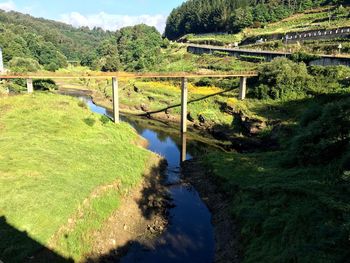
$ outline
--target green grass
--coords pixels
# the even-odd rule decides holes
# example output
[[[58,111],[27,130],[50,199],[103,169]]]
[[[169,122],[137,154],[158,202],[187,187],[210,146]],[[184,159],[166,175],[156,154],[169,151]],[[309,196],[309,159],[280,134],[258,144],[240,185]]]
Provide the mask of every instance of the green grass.
[[[155,67],[154,71],[165,72],[202,72],[206,73],[215,72],[226,72],[243,71],[247,71],[256,69],[256,64],[245,61],[241,61],[235,57],[229,56],[222,57],[220,56],[215,56],[207,54],[202,55],[198,55],[187,53],[186,46],[179,44],[173,44],[168,48],[162,50],[162,63]]]
[[[102,222],[118,207],[121,195],[140,182],[150,153],[132,143],[137,139],[137,135],[129,125],[125,124],[115,125],[111,122],[104,124],[98,115],[92,113],[84,107],[80,107],[77,99],[51,94],[36,94],[0,98],[0,216],[4,216],[10,225],[21,231],[26,231],[31,238],[44,245],[53,244],[53,249],[66,256],[72,257],[77,260],[81,258],[90,244],[91,238],[89,234],[100,227]],[[0,235],[0,248],[7,247],[12,247],[10,254],[0,256],[5,262],[16,261],[22,261],[23,254],[29,255],[35,252],[35,247],[26,246],[22,248],[8,236]],[[91,201],[87,206],[83,206],[83,201],[90,198],[93,191],[100,187],[117,183],[120,187],[113,193],[108,191],[103,192]],[[67,225],[68,219],[74,219],[78,210],[83,212],[83,218],[77,221],[75,227],[58,233],[61,228]],[[62,239],[62,234],[68,234],[68,239]]]
[[[202,157],[200,161],[224,193],[230,204],[230,213],[236,220],[240,228],[244,258],[243,263],[268,262],[318,262],[322,263],[345,262],[349,258],[350,210],[349,174],[345,172],[340,179],[336,179],[340,171],[339,164],[345,156],[338,157],[331,161],[316,165],[312,165],[312,161],[319,161],[310,159],[308,167],[292,163],[291,159],[297,155],[290,145],[299,135],[310,132],[305,128],[298,125],[301,119],[305,119],[304,113],[308,110],[315,108],[317,104],[322,108],[333,103],[340,103],[346,101],[348,93],[344,93],[324,95],[317,97],[286,101],[258,100],[248,99],[242,102],[231,102],[239,109],[250,117],[273,121],[279,124],[269,131],[275,138],[277,137],[281,145],[278,151],[267,151],[256,153],[227,153],[215,152]],[[334,126],[327,124],[330,130],[338,125],[333,117]],[[304,142],[312,145],[318,142]],[[328,137],[321,140],[327,141]]]
[[[266,152],[253,154],[223,153],[211,154],[203,158],[202,162],[209,170],[229,199],[232,216],[236,218],[240,227],[244,257],[243,262],[330,262],[344,262],[347,257],[349,245],[348,237],[349,231],[349,196],[348,186],[341,184],[335,185],[329,183],[324,179],[328,171],[324,167],[308,168],[294,168],[288,169],[281,167],[280,163],[284,152]]]

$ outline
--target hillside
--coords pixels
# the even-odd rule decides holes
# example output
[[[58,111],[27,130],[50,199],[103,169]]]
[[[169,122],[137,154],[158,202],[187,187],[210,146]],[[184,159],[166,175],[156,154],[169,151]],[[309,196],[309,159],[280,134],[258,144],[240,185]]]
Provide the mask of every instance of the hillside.
[[[29,15],[25,15],[17,12],[7,12],[0,10],[0,31],[2,32],[0,36],[0,45],[3,50],[5,64],[15,57],[28,58],[33,58],[48,69],[56,69],[67,65],[67,60],[81,60],[84,54],[96,48],[101,41],[111,36],[111,32],[106,32],[99,28],[91,30],[87,28],[80,28],[78,29],[66,24],[41,18],[35,18]]]
[[[220,32],[234,33],[239,32],[244,28],[252,26],[257,27],[264,26],[266,23],[279,21],[295,13],[300,12],[326,4],[338,4],[345,3],[348,1],[312,0],[296,0],[292,1],[278,0],[271,0],[267,1],[263,0],[215,0],[211,1],[207,0],[192,0],[184,2],[180,7],[174,9],[168,18],[165,32],[165,36],[170,39],[176,39],[186,34],[192,33],[197,34]]]
[[[339,52],[338,46],[342,43],[342,48],[341,52],[346,54],[350,52],[349,34],[335,34],[335,32],[341,33],[340,28],[350,28],[350,20],[348,17],[350,10],[349,6],[344,7],[343,14],[337,16],[333,15],[330,20],[329,14],[334,14],[339,8],[329,6],[325,7],[312,9],[299,13],[295,14],[280,21],[266,24],[262,27],[248,27],[239,32],[234,34],[224,33],[196,34],[188,34],[179,39],[180,42],[199,44],[208,44],[222,46],[230,46],[237,43],[246,49],[253,49],[282,51],[303,52],[323,54],[335,54]],[[302,35],[301,39],[293,39],[285,40],[287,35]],[[333,36],[328,33],[333,30]],[[312,37],[309,36],[309,32],[312,32]],[[325,37],[324,33],[329,34]],[[316,38],[313,33],[317,34]],[[305,33],[307,37],[304,39]],[[320,32],[323,35],[319,36]]]

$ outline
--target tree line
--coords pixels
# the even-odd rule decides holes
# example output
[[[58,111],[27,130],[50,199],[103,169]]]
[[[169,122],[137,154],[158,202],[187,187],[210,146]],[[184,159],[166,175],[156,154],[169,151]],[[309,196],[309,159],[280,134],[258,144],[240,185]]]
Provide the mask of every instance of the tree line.
[[[349,2],[346,0],[341,1],[337,0],[189,0],[173,10],[167,20],[165,32],[165,36],[169,39],[174,40],[186,34],[193,33],[233,32],[237,32],[246,27],[251,26],[259,27],[264,23],[277,21],[287,17],[294,13],[325,4],[339,4]]]
[[[159,54],[161,47],[167,44],[167,41],[163,39],[160,33],[153,27],[143,25],[139,25],[132,27],[127,27],[115,32],[105,31],[100,28],[89,29],[88,27],[74,28],[73,26],[58,22],[34,17],[16,12],[7,12],[0,10],[0,47],[3,51],[4,61],[7,67],[14,71],[36,71],[42,68],[46,70],[53,71],[67,66],[69,61],[75,61],[94,70],[111,71],[123,70],[138,71],[146,70],[159,63]]]
[[[154,66],[161,62],[159,54],[160,54],[161,48],[167,45],[167,40],[163,40],[161,34],[157,31],[155,27],[151,27],[144,24],[134,26],[126,27],[117,31],[109,38],[101,42],[96,49],[92,50],[83,57],[81,63],[83,66],[87,66],[95,70],[110,71],[138,71],[151,70]]]

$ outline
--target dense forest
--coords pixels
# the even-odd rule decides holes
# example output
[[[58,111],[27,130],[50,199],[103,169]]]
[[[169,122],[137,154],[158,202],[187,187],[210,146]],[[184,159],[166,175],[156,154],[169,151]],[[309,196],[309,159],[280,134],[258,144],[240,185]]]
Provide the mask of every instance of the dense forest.
[[[224,32],[236,32],[248,26],[260,27],[265,23],[278,21],[289,16],[294,13],[325,4],[334,4],[347,3],[348,0],[268,0],[190,0],[185,2],[179,7],[174,9],[168,18],[165,32],[165,36],[170,39],[175,39],[189,33],[201,33]]]
[[[105,31],[100,28],[90,29],[86,27],[78,28],[59,22],[34,17],[16,12],[7,12],[0,10],[0,46],[3,51],[4,63],[14,71],[36,71],[42,68],[51,71],[67,66],[69,61],[75,61],[96,70],[108,71],[125,70],[130,70],[141,71],[149,68],[157,63],[157,56],[162,45],[166,44],[161,35],[155,28],[144,25],[140,25],[124,28],[116,32]]]
[[[15,59],[12,64],[19,61],[23,63],[29,61],[23,61],[23,59],[31,59],[36,61],[48,70],[55,70],[66,65],[67,61],[74,60],[80,61],[83,55],[90,50],[95,48],[102,40],[110,37],[111,32],[106,32],[99,28],[91,30],[87,28],[81,28],[77,29],[72,26],[62,23],[44,19],[36,18],[16,12],[5,12],[0,10],[0,45],[3,50],[5,64]]]
[[[82,64],[96,70],[109,71],[119,71],[123,70],[132,71],[143,71],[151,68],[158,63],[160,63],[159,58],[159,54],[161,47],[167,44],[167,41],[163,40],[161,35],[155,28],[142,24],[137,26],[123,28],[117,31],[109,38],[105,40],[96,48],[83,57]]]

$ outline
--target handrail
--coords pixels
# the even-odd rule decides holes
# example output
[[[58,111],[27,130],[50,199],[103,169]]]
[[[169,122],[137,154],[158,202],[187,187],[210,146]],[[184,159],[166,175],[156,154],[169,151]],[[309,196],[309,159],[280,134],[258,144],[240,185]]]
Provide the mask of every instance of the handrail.
[[[215,73],[207,74],[178,72],[170,73],[138,73],[116,72],[101,72],[97,73],[93,72],[88,72],[76,74],[56,74],[52,73],[48,74],[44,73],[39,73],[17,74],[13,73],[0,75],[0,79],[82,79],[104,78],[115,77],[128,79],[131,78],[201,78],[205,77],[212,78],[240,77],[249,77],[258,76],[258,73],[255,71],[239,71],[226,74],[224,73]]]

